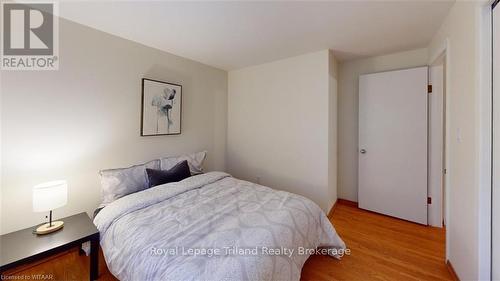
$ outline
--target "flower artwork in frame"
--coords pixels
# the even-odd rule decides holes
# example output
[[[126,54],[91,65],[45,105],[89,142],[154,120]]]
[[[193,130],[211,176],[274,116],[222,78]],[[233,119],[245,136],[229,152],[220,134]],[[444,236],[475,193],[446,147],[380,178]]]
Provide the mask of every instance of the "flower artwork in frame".
[[[181,120],[182,98],[182,86],[180,85],[144,78],[142,80],[142,111],[141,136],[171,135],[180,134],[181,132]]]

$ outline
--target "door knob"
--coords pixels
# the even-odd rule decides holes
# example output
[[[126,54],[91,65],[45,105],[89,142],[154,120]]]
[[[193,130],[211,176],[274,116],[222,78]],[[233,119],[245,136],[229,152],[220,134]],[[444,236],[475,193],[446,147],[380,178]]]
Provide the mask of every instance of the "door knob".
[[[365,154],[367,151],[365,149],[361,149],[360,152],[361,154]]]

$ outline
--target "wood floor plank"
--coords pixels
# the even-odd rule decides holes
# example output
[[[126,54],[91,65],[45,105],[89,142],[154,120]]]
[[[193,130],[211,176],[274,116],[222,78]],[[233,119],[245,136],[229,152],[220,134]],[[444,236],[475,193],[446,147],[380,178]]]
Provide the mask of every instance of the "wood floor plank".
[[[339,201],[336,206],[330,218],[337,231],[351,250],[351,256],[346,256],[340,261],[325,256],[312,256],[306,263],[302,272],[302,280],[399,280],[452,280],[445,263],[445,233],[444,229],[425,226],[359,209],[355,205],[348,202]]]

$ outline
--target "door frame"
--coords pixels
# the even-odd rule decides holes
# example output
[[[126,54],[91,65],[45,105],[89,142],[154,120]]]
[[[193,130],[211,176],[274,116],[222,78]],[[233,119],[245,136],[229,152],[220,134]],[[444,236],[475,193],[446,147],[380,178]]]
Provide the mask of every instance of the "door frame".
[[[452,97],[450,93],[450,74],[449,72],[450,58],[449,54],[450,50],[450,46],[449,39],[446,39],[440,49],[435,53],[430,56],[430,67],[436,63],[440,59],[444,56],[444,65],[445,73],[443,79],[443,83],[444,89],[443,93],[444,113],[444,124],[443,128],[444,144],[444,152],[443,150],[444,164],[443,169],[448,170],[443,176],[444,183],[442,187],[444,190],[443,202],[445,207],[443,216],[447,226],[450,225],[449,207],[450,197],[450,176],[451,170],[449,169],[450,165],[450,145],[451,137],[450,112],[451,112],[450,108]],[[450,239],[449,235],[449,231],[445,231],[445,241],[446,261],[449,257],[449,243]]]
[[[489,127],[490,131],[489,156],[490,171],[488,186],[480,186],[480,197],[485,206],[479,210],[480,216],[484,216],[489,219],[489,223],[480,220],[480,237],[488,241],[480,245],[480,252],[479,257],[480,261],[479,270],[480,277],[487,277],[491,280],[493,277],[493,202],[494,198],[493,193],[494,175],[493,171],[494,141],[493,137],[494,125],[493,121],[494,119],[493,113],[500,109],[494,107],[493,98],[494,100],[493,83],[493,54],[493,10],[500,0],[490,0],[486,6],[480,9],[481,29],[480,34],[484,43],[481,47],[480,52],[481,52],[480,69],[482,72],[480,76],[480,81],[483,86],[479,88],[481,96],[485,96],[489,93],[489,104],[485,103],[485,105],[489,105],[488,112],[481,112],[481,116],[489,117],[485,114],[489,113],[490,122]],[[490,196],[481,196],[483,192]],[[486,265],[480,265],[482,259]],[[500,6],[495,8],[500,9]],[[483,229],[484,235],[481,231]],[[485,226],[488,225],[489,229]],[[486,133],[486,131],[481,132]]]
[[[428,205],[428,225],[436,227],[444,227],[444,222],[447,221],[445,209],[447,205],[446,197],[445,195],[446,191],[445,184],[447,183],[446,176],[444,172],[447,168],[446,142],[448,138],[446,128],[446,121],[448,120],[446,116],[446,88],[446,53],[442,52],[435,60],[429,64],[428,69],[429,69],[428,78],[429,84],[432,85],[432,93],[429,94],[428,105],[428,143],[429,147],[428,152],[428,196],[432,198],[432,205]],[[439,113],[441,117],[439,126],[441,135],[439,139],[440,145],[439,150],[435,151],[430,148],[436,140],[432,130],[434,123],[438,120],[435,120],[432,114],[431,108],[433,108],[433,96],[436,92],[437,87],[434,87],[437,81],[433,81],[435,68],[441,66],[443,70],[439,76],[442,88],[441,107]],[[436,175],[432,172],[436,167],[431,164],[436,152],[437,153],[441,154],[441,161],[439,169],[440,184],[439,189],[440,196],[435,198],[437,191],[432,182],[434,182]],[[435,208],[434,205],[439,197],[439,201],[440,208]],[[433,218],[436,218],[436,215],[439,219],[437,223]]]

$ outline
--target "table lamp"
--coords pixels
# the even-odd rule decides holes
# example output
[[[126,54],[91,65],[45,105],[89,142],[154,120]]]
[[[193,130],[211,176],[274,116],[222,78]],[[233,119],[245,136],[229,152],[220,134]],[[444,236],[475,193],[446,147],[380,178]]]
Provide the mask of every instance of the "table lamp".
[[[66,205],[67,201],[67,182],[64,180],[57,181],[53,181],[45,183],[39,184],[33,187],[33,212],[45,212],[49,211],[49,222],[44,224],[40,226],[36,229],[35,233],[40,235],[47,234],[58,230],[63,227],[63,221],[52,221],[52,210]]]

